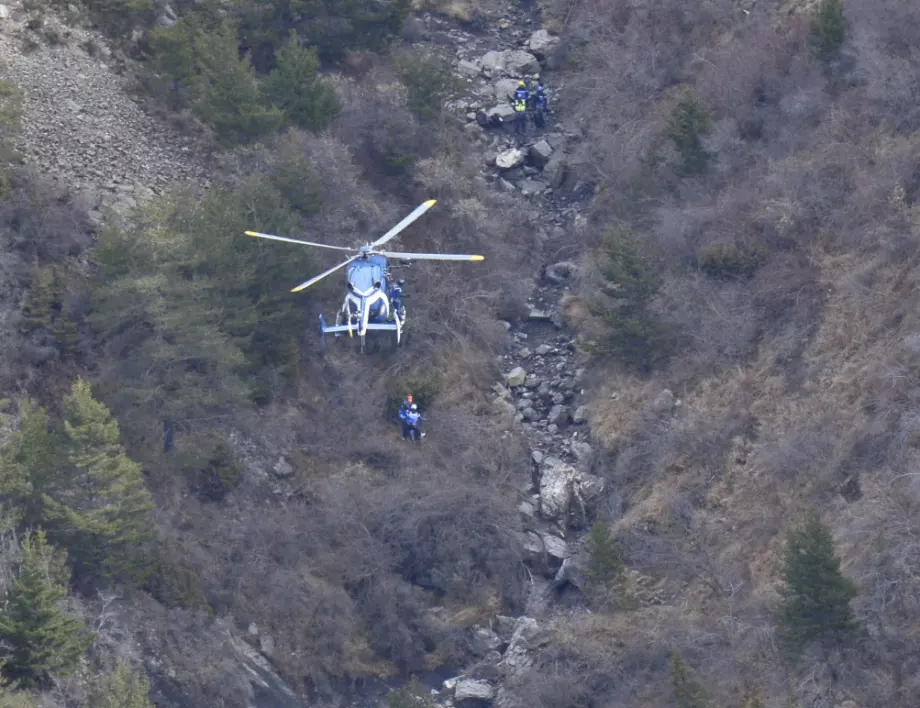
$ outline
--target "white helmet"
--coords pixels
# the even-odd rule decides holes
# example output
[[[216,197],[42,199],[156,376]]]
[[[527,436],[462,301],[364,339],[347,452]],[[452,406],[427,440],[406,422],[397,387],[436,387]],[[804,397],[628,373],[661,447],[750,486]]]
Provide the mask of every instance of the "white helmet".
[[[411,404],[410,408],[412,411],[416,411],[417,409],[417,404],[413,403],[414,404]]]

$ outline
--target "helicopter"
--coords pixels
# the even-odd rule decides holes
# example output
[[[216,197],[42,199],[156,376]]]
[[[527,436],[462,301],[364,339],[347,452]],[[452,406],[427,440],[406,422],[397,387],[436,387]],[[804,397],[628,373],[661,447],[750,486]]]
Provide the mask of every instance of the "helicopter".
[[[252,231],[244,232],[249,236],[296,244],[348,252],[352,254],[345,261],[302,283],[290,291],[294,293],[302,291],[326,277],[346,267],[346,294],[341,307],[337,313],[335,325],[328,325],[323,314],[319,315],[323,344],[327,333],[337,336],[347,332],[350,337],[357,335],[364,353],[367,331],[395,331],[397,346],[401,343],[406,319],[406,309],[402,301],[403,280],[394,281],[391,276],[391,266],[388,259],[397,259],[408,264],[415,260],[484,261],[481,255],[414,253],[383,251],[377,249],[391,240],[436,204],[434,198],[423,203],[376,241],[354,248],[330,245]]]

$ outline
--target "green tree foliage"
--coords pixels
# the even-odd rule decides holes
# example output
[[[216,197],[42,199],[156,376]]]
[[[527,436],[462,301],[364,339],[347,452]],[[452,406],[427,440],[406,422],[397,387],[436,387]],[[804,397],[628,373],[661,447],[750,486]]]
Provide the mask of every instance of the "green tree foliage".
[[[196,420],[211,420],[245,409],[249,400],[269,401],[281,393],[299,365],[299,336],[312,321],[300,300],[290,297],[289,289],[314,269],[308,249],[287,248],[243,235],[244,228],[280,233],[296,233],[295,215],[276,188],[257,178],[238,191],[213,189],[200,199],[190,194],[177,194],[150,206],[129,230],[105,232],[95,253],[102,270],[94,295],[94,312],[89,319],[117,363],[106,389],[123,424],[126,420],[140,440],[152,419],[170,421],[181,431],[193,428]]]
[[[20,403],[20,421],[18,429],[3,448],[0,457],[0,491],[21,513],[26,525],[36,525],[45,520],[43,494],[57,494],[58,484],[64,481],[61,474],[63,455],[59,440],[54,437],[49,427],[49,419],[43,408],[34,405],[28,398]]]
[[[199,35],[194,46],[197,57],[197,77],[194,87],[196,100],[195,104],[200,115],[212,125],[218,138],[226,143],[239,143],[271,133],[281,126],[284,116],[280,109],[265,105],[256,76],[248,55],[239,56],[235,27],[230,23],[225,23],[219,31]]]
[[[679,652],[673,651],[670,666],[670,679],[676,708],[708,708],[710,704],[706,691],[693,672],[683,659]]]
[[[811,20],[809,36],[808,40],[810,48],[815,57],[822,61],[831,61],[837,56],[846,38],[848,27],[844,12],[844,5],[843,0],[821,0]]]
[[[704,247],[700,250],[698,258],[701,271],[714,278],[733,278],[750,276],[762,265],[767,256],[766,249],[759,243],[748,243],[740,246],[734,243],[716,243]]]
[[[70,394],[63,399],[64,420],[63,424],[70,468],[67,472],[67,487],[54,496],[44,495],[45,510],[55,537],[59,537],[67,547],[75,570],[82,579],[90,578],[107,583],[114,582],[136,584],[143,580],[147,569],[146,550],[151,537],[149,514],[154,505],[145,486],[139,465],[127,457],[120,441],[119,425],[105,406],[94,399],[88,382],[78,378]]]
[[[210,453],[204,462],[195,466],[192,471],[192,486],[205,501],[220,501],[233,489],[239,484],[242,478],[243,466],[231,447],[226,441],[220,440],[212,447]]]
[[[63,360],[72,360],[77,358],[78,352],[79,336],[77,324],[67,311],[63,310],[53,324],[52,332]]]
[[[779,615],[779,633],[785,647],[794,658],[806,645],[816,640],[838,641],[855,632],[857,625],[850,603],[858,593],[855,584],[843,576],[830,531],[821,521],[817,514],[812,511],[802,524],[788,532],[780,571],[784,586],[781,592],[782,600]]]
[[[302,214],[306,215],[318,212],[324,204],[322,184],[310,161],[301,154],[285,151],[278,155],[274,170],[270,173],[269,180],[271,184],[280,194],[285,201]]]
[[[397,55],[395,63],[398,75],[407,90],[408,107],[412,114],[421,121],[429,121],[439,116],[444,101],[459,90],[460,84],[453,72],[450,63],[441,56],[433,53],[419,54],[414,52]]]
[[[669,330],[650,309],[651,302],[660,290],[661,280],[652,261],[642,250],[642,245],[629,229],[610,230],[604,235],[603,256],[600,271],[603,279],[602,296],[589,304],[590,311],[604,321],[608,331],[605,337],[590,347],[597,353],[609,356],[632,368],[647,371],[665,362],[670,354],[672,342]]]
[[[155,6],[153,0],[86,0],[85,5],[96,24],[107,34],[117,39],[123,39],[131,33],[134,29],[152,24],[155,18]]]
[[[618,547],[611,537],[608,525],[597,521],[592,527],[585,542],[585,549],[587,553],[587,561],[584,571],[586,594],[596,605],[607,605],[610,597],[622,589],[623,585],[625,566]]]
[[[22,555],[18,575],[11,580],[6,599],[6,610],[0,617],[0,641],[3,647],[2,672],[7,679],[25,687],[46,685],[53,675],[64,675],[73,671],[80,658],[93,643],[94,636],[85,632],[84,624],[78,619],[65,613],[59,605],[67,593],[65,585],[55,581],[49,571],[53,555],[42,531],[26,534],[22,543]]]
[[[41,328],[50,329],[60,294],[60,285],[55,269],[48,267],[36,269],[31,286],[27,293],[23,304],[20,328],[25,334]]]
[[[119,662],[114,671],[97,680],[91,691],[93,708],[154,708],[154,704],[149,700],[150,683],[148,678],[140,671],[133,670],[126,664]]]
[[[307,45],[316,47],[322,60],[339,60],[348,49],[382,49],[389,39],[400,32],[409,11],[409,0],[279,0],[270,3],[259,0],[237,0],[237,7],[241,20],[241,34],[246,37],[257,64],[262,70],[266,70],[274,53],[287,37],[290,30],[294,29]]]
[[[711,132],[712,116],[697,96],[693,88],[687,88],[667,122],[667,136],[672,140],[681,159],[677,169],[680,174],[687,176],[704,172],[712,156],[702,145],[702,139]]]
[[[283,111],[287,123],[314,131],[322,131],[341,112],[342,104],[333,87],[319,77],[319,61],[315,49],[301,46],[296,33],[292,31],[286,43],[276,54],[277,66],[264,82],[263,89],[267,101]]]

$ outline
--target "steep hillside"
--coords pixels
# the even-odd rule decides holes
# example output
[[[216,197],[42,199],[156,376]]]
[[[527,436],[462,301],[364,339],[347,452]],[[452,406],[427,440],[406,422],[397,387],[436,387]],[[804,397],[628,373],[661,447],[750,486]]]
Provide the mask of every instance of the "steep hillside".
[[[45,580],[70,596],[67,611],[97,632],[89,652],[28,677],[41,705],[127,704],[119,660],[151,677],[150,699],[158,706],[481,705],[537,708],[595,706],[914,706],[916,626],[914,420],[917,124],[917,13],[905,0],[861,4],[651,0],[355,3],[260,3],[9,5],[0,36],[6,76],[24,91],[22,127],[4,173],[6,432],[0,493],[18,517],[4,519],[3,588],[13,606],[33,550],[12,533],[42,525],[51,547],[38,546]],[[359,354],[345,337],[320,345],[316,321],[341,301],[335,282],[291,297],[289,287],[334,262],[317,253],[243,238],[246,227],[346,246],[371,239],[425,198],[440,203],[398,240],[401,249],[483,253],[483,264],[414,265],[406,273],[410,319],[407,346]],[[480,115],[512,117],[507,98],[519,78],[540,74],[550,91],[552,111],[545,129],[480,126]],[[428,437],[417,447],[400,440],[393,409],[408,391],[422,403]]]

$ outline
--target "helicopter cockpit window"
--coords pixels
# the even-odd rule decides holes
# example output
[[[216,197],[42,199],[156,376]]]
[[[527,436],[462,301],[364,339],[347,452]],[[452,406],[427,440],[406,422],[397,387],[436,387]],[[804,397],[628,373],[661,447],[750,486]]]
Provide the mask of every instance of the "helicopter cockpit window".
[[[373,288],[375,283],[383,281],[383,269],[379,266],[375,264],[362,264],[353,266],[349,270],[348,279],[358,291],[367,291]]]

